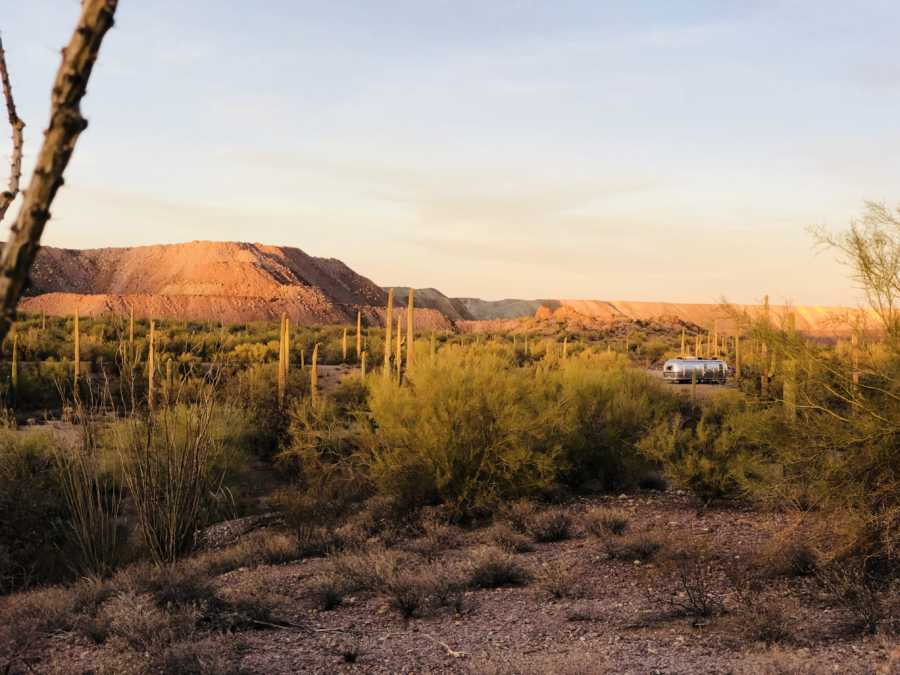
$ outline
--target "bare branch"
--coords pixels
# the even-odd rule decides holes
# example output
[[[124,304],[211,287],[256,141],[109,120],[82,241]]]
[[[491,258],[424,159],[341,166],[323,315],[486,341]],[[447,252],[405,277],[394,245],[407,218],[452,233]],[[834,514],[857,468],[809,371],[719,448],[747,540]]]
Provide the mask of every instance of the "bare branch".
[[[0,37],[0,83],[1,83],[10,125],[12,129],[12,151],[10,163],[10,175],[7,190],[0,194],[0,222],[1,224],[9,207],[19,192],[19,185],[21,173],[21,165],[24,141],[23,136],[24,122],[18,117],[14,101],[2,41]]]
[[[64,48],[62,60],[52,91],[50,122],[16,221],[11,229],[11,235],[0,259],[0,341],[5,337],[14,319],[17,303],[28,282],[29,271],[39,249],[41,236],[45,225],[50,216],[50,208],[57,192],[63,183],[63,175],[80,134],[88,125],[80,112],[80,102],[85,94],[88,81],[103,39],[113,22],[118,0],[84,0],[79,20],[68,45]]]

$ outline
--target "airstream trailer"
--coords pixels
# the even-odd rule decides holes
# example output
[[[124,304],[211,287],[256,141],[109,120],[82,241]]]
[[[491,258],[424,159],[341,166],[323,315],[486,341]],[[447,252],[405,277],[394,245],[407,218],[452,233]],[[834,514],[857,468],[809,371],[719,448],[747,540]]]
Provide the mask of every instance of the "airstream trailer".
[[[728,372],[728,367],[724,360],[718,359],[694,358],[676,358],[667,360],[663,367],[663,377],[665,381],[676,383],[690,383],[693,378],[693,374],[696,373],[696,383],[725,384]]]

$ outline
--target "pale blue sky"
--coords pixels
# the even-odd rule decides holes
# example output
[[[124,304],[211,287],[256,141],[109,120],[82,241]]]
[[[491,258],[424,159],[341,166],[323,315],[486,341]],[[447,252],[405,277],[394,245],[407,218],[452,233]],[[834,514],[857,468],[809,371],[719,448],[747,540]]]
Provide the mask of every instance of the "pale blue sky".
[[[437,287],[452,295],[714,301],[724,295],[736,301],[753,301],[765,294],[799,303],[850,304],[858,297],[831,255],[815,253],[806,225],[846,226],[866,198],[900,203],[900,40],[900,4],[893,2],[673,2],[353,1],[120,0],[117,27],[108,37],[83,107],[91,125],[80,143],[44,239],[50,245],[85,247],[215,239],[294,245],[316,255],[338,257],[379,283]],[[34,156],[47,117],[50,83],[79,8],[78,0],[5,0],[0,23],[20,113],[27,123],[26,156]]]

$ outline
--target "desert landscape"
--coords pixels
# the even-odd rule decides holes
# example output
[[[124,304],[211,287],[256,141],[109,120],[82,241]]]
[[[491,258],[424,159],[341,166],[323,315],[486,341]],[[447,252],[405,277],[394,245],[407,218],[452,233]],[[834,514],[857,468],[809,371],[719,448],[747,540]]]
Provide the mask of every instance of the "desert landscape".
[[[886,77],[868,78],[867,49],[889,58],[891,10],[862,7],[833,25],[792,6],[679,8],[649,1],[627,8],[450,3],[249,7],[84,0],[67,8],[15,2],[0,18],[0,80],[12,137],[0,221],[10,225],[0,266],[0,667],[1,675],[274,675],[300,673],[455,673],[477,675],[711,674],[724,675],[900,675],[900,208],[858,198],[882,173],[882,129],[867,96],[889,110]],[[33,116],[38,82],[52,72],[50,119],[33,152],[23,117]],[[858,66],[838,88],[833,70],[777,58],[770,44]],[[81,113],[89,82],[101,91],[96,132]],[[846,164],[821,166],[851,138],[868,140]],[[69,39],[59,58],[42,41],[62,29]],[[789,116],[808,102],[823,113],[814,121]],[[809,213],[829,215],[839,227],[801,222]],[[792,73],[790,92],[774,85]]]

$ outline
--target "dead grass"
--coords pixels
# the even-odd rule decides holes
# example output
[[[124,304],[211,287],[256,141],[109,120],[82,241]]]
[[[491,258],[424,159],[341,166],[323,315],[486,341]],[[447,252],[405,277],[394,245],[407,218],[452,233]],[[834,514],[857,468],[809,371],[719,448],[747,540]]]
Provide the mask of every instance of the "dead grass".
[[[630,515],[626,510],[613,507],[600,506],[589,509],[583,516],[584,527],[587,531],[597,537],[605,537],[609,535],[614,535],[618,536],[624,534],[628,526]]]
[[[553,598],[558,599],[582,597],[584,591],[582,583],[583,576],[574,564],[559,560],[555,560],[542,565],[536,575],[537,585]]]
[[[611,559],[644,562],[653,559],[664,548],[664,537],[653,532],[642,532],[619,537],[608,535],[604,536],[603,543],[606,553]]]
[[[551,673],[555,675],[603,675],[613,672],[605,663],[605,659],[602,655],[583,652],[575,654],[539,654],[526,656],[508,655],[481,659],[473,663],[470,672],[474,675],[545,675]]]
[[[558,542],[569,539],[572,535],[572,519],[570,513],[564,508],[558,507],[536,512],[527,523],[527,530],[537,542],[544,543]]]
[[[800,654],[786,650],[780,647],[775,647],[764,652],[747,654],[734,664],[733,672],[737,675],[817,675],[830,669],[825,663],[817,663],[807,654]]]
[[[513,556],[499,548],[490,546],[482,546],[477,548],[470,554],[469,563],[469,582],[473,587],[485,589],[507,586],[518,586],[526,584],[530,579],[528,572]]]
[[[492,544],[510,553],[522,553],[529,552],[534,550],[534,546],[530,538],[514,530],[509,524],[500,522],[494,524],[483,533],[483,538],[487,543]]]

